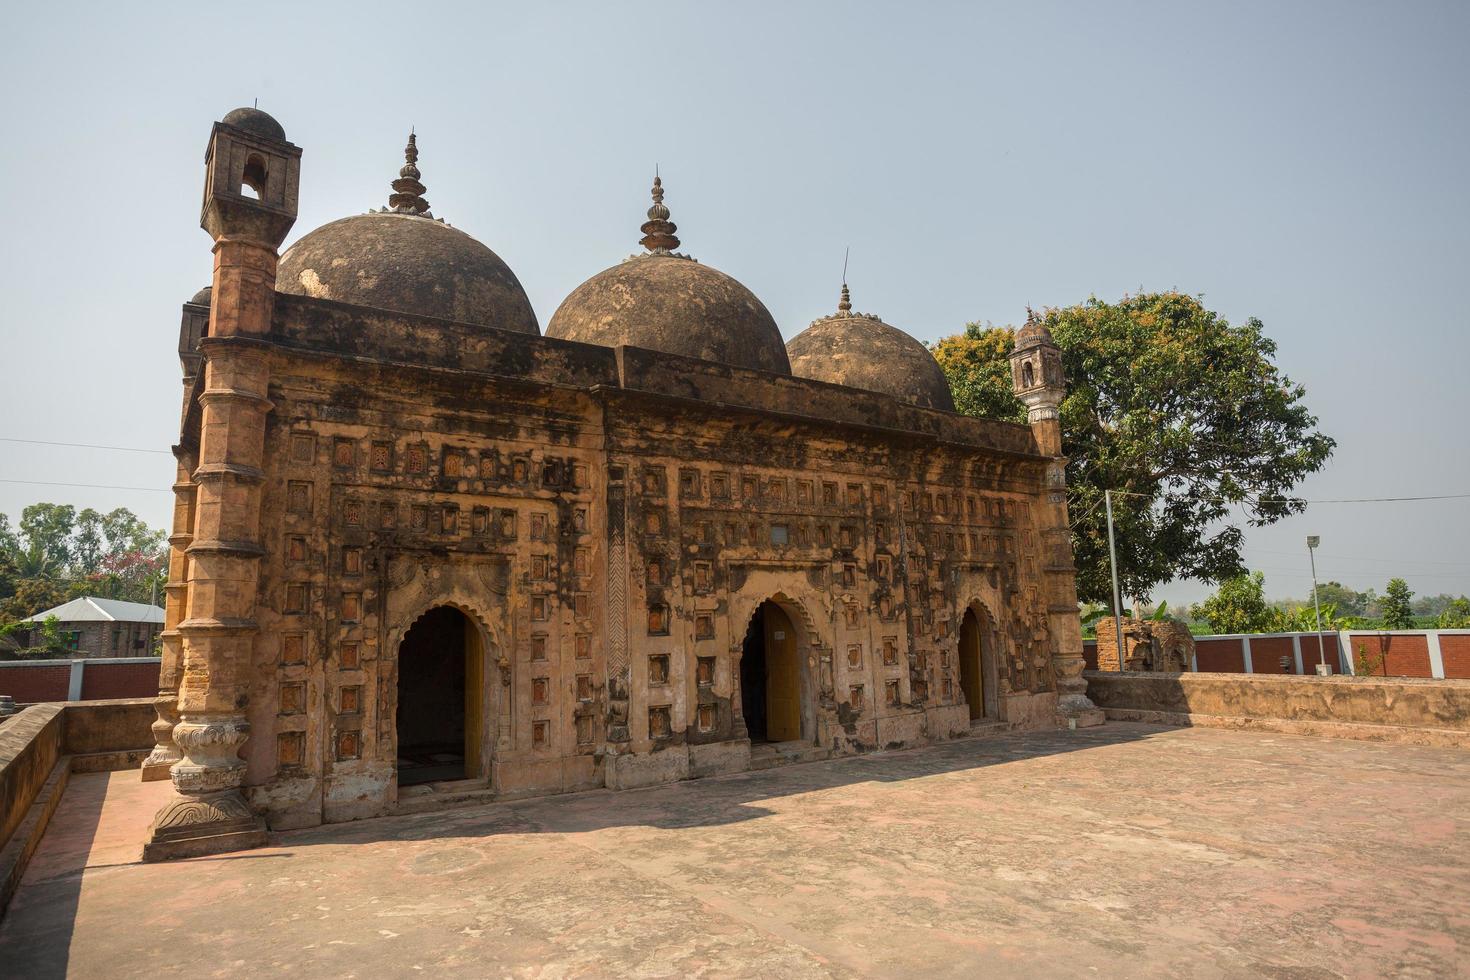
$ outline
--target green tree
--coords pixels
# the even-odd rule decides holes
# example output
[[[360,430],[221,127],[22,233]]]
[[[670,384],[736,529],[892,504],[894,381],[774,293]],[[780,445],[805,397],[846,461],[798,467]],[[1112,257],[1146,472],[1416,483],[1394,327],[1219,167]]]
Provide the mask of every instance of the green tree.
[[[1461,629],[1470,628],[1470,599],[1462,595],[1449,601],[1437,617],[1435,624],[1438,629]]]
[[[1332,604],[1341,616],[1363,616],[1366,612],[1368,603],[1372,597],[1372,592],[1359,592],[1334,581],[1319,584],[1317,592],[1318,599],[1323,605]]]
[[[1219,582],[1243,573],[1241,522],[1263,527],[1305,507],[1288,494],[1305,476],[1322,468],[1335,446],[1303,404],[1306,391],[1279,371],[1274,362],[1276,347],[1255,318],[1237,327],[1205,308],[1198,297],[1171,292],[1126,297],[1116,304],[1097,300],[1046,312],[1043,320],[1062,352],[1070,391],[1060,411],[1081,600],[1109,602],[1110,591],[1103,490],[1113,490],[1120,583],[1126,595],[1145,596],[1157,585],[1184,576]],[[1013,347],[1013,329],[970,324],[963,334],[941,340],[933,351],[949,379],[959,411],[976,416],[1023,421],[1026,413],[1012,393],[1007,358]]]
[[[44,557],[49,567],[57,572],[70,565],[73,555],[72,536],[76,520],[76,509],[70,505],[61,505],[50,503],[38,503],[27,506],[22,512],[20,527],[27,550],[37,549]]]
[[[1267,602],[1264,596],[1264,574],[1258,571],[1229,578],[1221,582],[1216,593],[1197,606],[1192,612],[1209,624],[1212,632],[1221,634],[1271,632],[1275,631],[1280,622],[1281,613]]]
[[[1416,628],[1412,608],[1412,592],[1402,578],[1389,579],[1385,593],[1380,602],[1380,607],[1384,628],[1390,630]]]

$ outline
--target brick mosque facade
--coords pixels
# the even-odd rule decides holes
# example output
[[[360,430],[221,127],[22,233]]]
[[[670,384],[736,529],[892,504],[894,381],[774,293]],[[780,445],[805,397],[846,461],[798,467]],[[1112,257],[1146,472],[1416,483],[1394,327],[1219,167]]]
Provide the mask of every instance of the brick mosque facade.
[[[921,344],[875,317],[852,312],[846,285],[837,311],[785,345],[767,309],[738,281],[683,255],[657,181],[640,253],[592,278],[571,294],[542,333],[514,273],[487,247],[431,216],[412,140],[387,208],[329,224],[278,252],[295,219],[301,151],[266,113],[245,108],[215,124],[208,144],[202,225],[214,242],[214,281],[185,305],[179,347],[184,383],[156,738],[143,778],[171,778],[177,795],[157,816],[144,855],[155,859],[257,846],[273,830],[389,814],[465,795],[498,798],[627,787],[946,739],[985,719],[1020,728],[1099,722],[1086,696],[1057,414],[1063,391],[1060,356],[1034,320],[1018,333],[1013,377],[1030,425],[956,415],[942,373]]]

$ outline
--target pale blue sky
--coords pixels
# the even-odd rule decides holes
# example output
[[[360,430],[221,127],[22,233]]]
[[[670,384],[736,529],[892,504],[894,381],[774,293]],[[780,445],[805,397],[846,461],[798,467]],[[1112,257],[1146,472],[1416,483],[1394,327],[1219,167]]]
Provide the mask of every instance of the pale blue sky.
[[[167,448],[177,429],[179,304],[210,278],[209,240],[197,226],[204,146],[213,120],[256,97],[303,150],[299,235],[328,220],[384,204],[409,125],[416,126],[433,211],[489,244],[522,278],[543,326],[562,297],[583,279],[634,251],[655,161],[687,252],[738,277],[764,300],[789,338],[834,305],[844,247],[851,245],[854,304],[930,341],[974,321],[1015,322],[1024,308],[1177,286],[1233,321],[1259,316],[1339,452],[1302,493],[1322,498],[1469,492],[1466,277],[1470,262],[1470,6],[1458,3],[694,4],[256,4],[26,4],[8,12],[0,177],[7,201],[0,251],[0,437]],[[1304,534],[1321,533],[1320,574],[1363,588],[1402,574],[1419,593],[1470,592],[1470,499],[1435,503],[1322,507],[1248,536],[1250,564],[1266,571],[1271,594],[1306,593]],[[2,444],[0,478],[167,487],[170,457]],[[43,498],[102,508],[124,504],[164,526],[168,494],[0,484],[0,512]],[[1202,587],[1184,582],[1159,590],[1171,602],[1200,598]]]

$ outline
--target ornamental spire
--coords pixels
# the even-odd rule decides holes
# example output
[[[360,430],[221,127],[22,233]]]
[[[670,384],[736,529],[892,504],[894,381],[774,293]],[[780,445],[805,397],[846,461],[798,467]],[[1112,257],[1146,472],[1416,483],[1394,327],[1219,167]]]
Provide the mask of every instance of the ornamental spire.
[[[841,286],[840,299],[837,309],[837,316],[850,316],[852,308],[848,286],[845,281]]]
[[[429,216],[429,204],[422,196],[426,189],[419,179],[422,175],[416,165],[418,154],[416,143],[416,135],[411,130],[405,150],[405,165],[399,170],[399,178],[393,181],[392,186],[394,193],[390,196],[388,210],[395,213]]]
[[[678,228],[673,222],[669,221],[670,211],[663,203],[663,190],[660,177],[656,174],[651,191],[653,203],[646,213],[649,220],[639,227],[645,236],[639,241],[649,252],[657,254],[669,253],[680,246],[680,239],[674,234]]]

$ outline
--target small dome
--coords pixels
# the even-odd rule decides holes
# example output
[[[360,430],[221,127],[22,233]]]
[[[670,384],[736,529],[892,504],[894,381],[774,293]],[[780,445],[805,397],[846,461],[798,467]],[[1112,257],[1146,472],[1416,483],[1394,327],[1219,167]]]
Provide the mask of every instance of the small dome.
[[[1020,351],[1044,345],[1054,345],[1055,343],[1049,331],[1045,326],[1040,317],[1028,306],[1026,323],[1016,332],[1014,339],[1014,350]]]
[[[206,285],[198,291],[187,302],[193,305],[209,306],[211,304],[212,290],[212,285]]]
[[[770,373],[790,374],[790,366],[778,326],[767,309],[751,291],[729,275],[673,251],[680,244],[663,202],[662,182],[656,178],[643,243],[650,251],[632,257],[582,283],[563,302],[549,320],[546,336],[610,347],[628,345]]]
[[[283,127],[270,115],[256,108],[244,107],[230,111],[221,121],[226,124],[264,138],[285,142],[286,136]]]
[[[434,317],[539,336],[536,316],[518,279],[502,259],[477,240],[431,216],[417,166],[416,137],[410,135],[403,165],[386,209],[333,221],[303,236],[282,255],[278,266],[277,291],[395,312]]]
[[[956,410],[946,376],[929,350],[908,334],[871,315],[852,312],[847,288],[844,284],[837,314],[816,320],[787,345],[793,375],[886,394],[918,406],[952,412]]]

